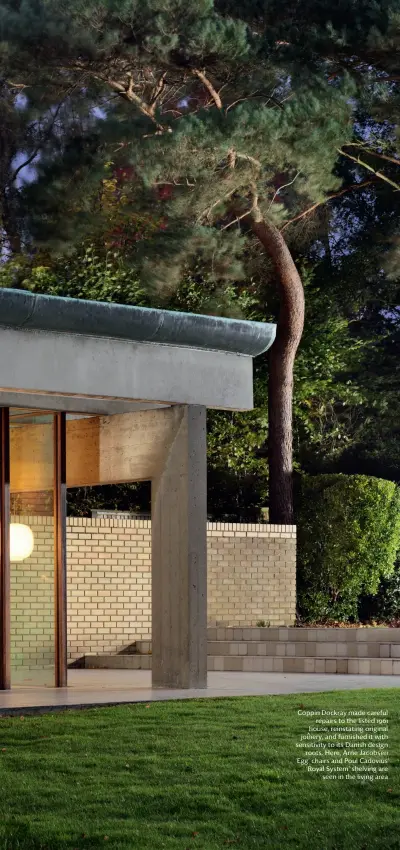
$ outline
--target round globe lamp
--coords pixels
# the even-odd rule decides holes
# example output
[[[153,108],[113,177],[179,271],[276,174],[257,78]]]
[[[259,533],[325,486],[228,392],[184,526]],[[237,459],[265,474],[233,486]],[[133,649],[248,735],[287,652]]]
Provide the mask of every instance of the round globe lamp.
[[[28,558],[32,553],[34,546],[34,537],[31,528],[27,525],[15,523],[10,523],[10,560],[13,562],[21,562]]]

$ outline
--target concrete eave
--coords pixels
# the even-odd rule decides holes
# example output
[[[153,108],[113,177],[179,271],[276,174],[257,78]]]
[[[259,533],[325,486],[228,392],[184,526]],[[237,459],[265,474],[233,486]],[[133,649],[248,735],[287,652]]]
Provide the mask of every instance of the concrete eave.
[[[138,404],[190,404],[222,409],[239,410],[251,409],[253,405],[252,357],[232,353],[191,348],[74,334],[4,328],[0,332],[0,406],[10,406],[18,396],[21,402],[15,406],[28,407],[33,394],[37,396],[41,408],[109,414],[117,412],[119,405],[123,401],[125,411],[129,412],[131,401],[138,410]]]

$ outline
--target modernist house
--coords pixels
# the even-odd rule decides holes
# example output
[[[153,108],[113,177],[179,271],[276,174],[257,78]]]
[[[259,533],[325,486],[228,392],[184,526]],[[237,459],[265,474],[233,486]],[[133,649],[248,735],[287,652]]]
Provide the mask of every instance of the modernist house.
[[[24,291],[0,289],[0,689],[7,689],[20,682],[61,687],[67,685],[66,487],[152,480],[152,602],[153,686],[188,688],[206,686],[206,407],[242,411],[253,408],[253,358],[268,349],[274,340],[275,325],[31,294]],[[22,577],[25,568],[35,577],[28,595]],[[45,513],[48,519],[46,538],[41,535],[39,519]]]

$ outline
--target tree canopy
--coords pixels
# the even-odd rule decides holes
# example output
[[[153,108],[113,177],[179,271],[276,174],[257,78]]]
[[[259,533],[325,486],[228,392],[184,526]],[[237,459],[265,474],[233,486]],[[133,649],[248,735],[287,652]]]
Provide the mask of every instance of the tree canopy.
[[[395,57],[400,31],[400,3],[342,0],[333,8],[322,0],[301,3],[251,2],[246,3],[168,0],[163,5],[133,0],[23,0],[1,0],[0,191],[4,267],[1,280],[46,291],[118,300],[224,312],[265,320],[278,319],[278,334],[269,359],[268,404],[265,363],[260,362],[256,375],[257,410],[245,419],[214,414],[210,422],[210,450],[246,481],[257,481],[259,500],[267,498],[266,438],[268,433],[270,504],[275,520],[291,521],[292,423],[293,370],[296,378],[294,398],[296,468],[365,461],[381,455],[384,440],[392,440],[391,458],[396,468],[397,436],[393,427],[393,353],[399,331],[395,311],[399,171],[397,121],[399,99]],[[366,363],[373,363],[374,381],[365,380]],[[305,289],[307,321],[302,339]]]

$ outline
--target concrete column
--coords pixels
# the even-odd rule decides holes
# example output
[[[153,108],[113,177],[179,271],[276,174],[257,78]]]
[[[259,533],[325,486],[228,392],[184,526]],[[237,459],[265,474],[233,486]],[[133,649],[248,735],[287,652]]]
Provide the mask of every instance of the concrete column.
[[[206,407],[189,405],[173,407],[175,425],[172,438],[157,475],[152,482],[152,686],[178,688],[205,688],[207,684],[207,610],[206,471]]]

